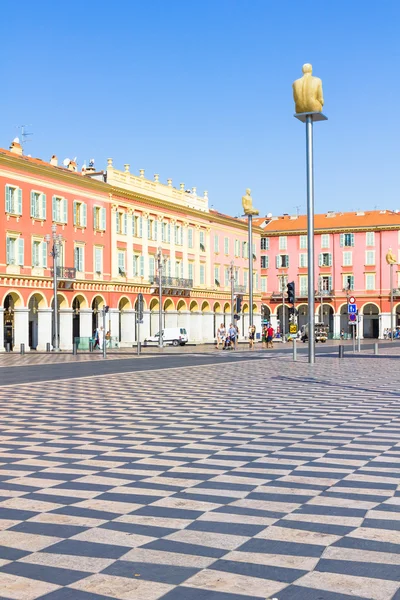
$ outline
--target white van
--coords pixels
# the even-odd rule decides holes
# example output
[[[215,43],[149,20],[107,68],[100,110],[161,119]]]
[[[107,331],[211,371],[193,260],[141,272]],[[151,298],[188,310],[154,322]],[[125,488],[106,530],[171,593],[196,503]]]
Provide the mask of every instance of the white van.
[[[163,344],[172,344],[174,347],[179,345],[184,346],[188,341],[188,337],[187,332],[185,328],[166,328],[162,330]],[[159,342],[159,331],[153,336],[149,337],[145,339],[145,342]]]

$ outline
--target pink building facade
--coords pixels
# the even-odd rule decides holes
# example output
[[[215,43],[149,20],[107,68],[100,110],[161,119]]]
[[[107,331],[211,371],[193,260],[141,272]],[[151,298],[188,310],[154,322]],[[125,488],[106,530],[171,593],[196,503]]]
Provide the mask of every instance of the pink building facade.
[[[324,322],[329,327],[331,337],[338,338],[342,329],[346,335],[352,332],[348,316],[348,297],[355,296],[359,315],[358,327],[362,338],[383,338],[385,330],[390,327],[390,278],[392,273],[394,294],[393,313],[395,326],[400,326],[400,286],[398,265],[389,266],[385,260],[389,247],[400,260],[400,214],[385,210],[347,213],[330,213],[315,215],[315,266],[316,322]],[[283,310],[282,289],[286,297],[286,283],[294,281],[296,290],[296,306],[299,326],[305,324],[308,318],[307,257],[307,241],[306,216],[284,216],[260,219],[256,222],[264,231],[261,243],[261,287],[264,318],[270,320],[275,328],[282,327],[282,316],[285,309],[286,332],[289,324],[289,313],[287,305]]]

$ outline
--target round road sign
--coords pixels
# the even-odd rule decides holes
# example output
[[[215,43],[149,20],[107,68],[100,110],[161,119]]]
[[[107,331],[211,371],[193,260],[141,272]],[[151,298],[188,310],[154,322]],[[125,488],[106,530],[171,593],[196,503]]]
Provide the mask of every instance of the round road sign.
[[[349,320],[352,321],[356,321],[356,314],[352,313],[353,314],[349,314]]]
[[[353,296],[352,295],[349,299],[349,303],[352,304],[354,304],[356,301],[355,297]]]

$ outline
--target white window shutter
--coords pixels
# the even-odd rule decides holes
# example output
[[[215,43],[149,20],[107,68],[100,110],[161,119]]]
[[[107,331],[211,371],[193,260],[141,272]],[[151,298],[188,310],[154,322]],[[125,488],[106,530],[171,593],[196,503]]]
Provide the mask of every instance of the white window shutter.
[[[18,215],[22,215],[22,190],[23,189],[19,188],[17,190],[17,213]]]
[[[330,252],[328,255],[329,259],[328,257],[328,265],[331,266],[332,266],[332,255]]]
[[[143,236],[143,218],[141,215],[139,218],[139,237],[142,238]]]
[[[106,208],[102,207],[104,208],[101,208],[101,227],[104,232],[106,229]]]
[[[21,266],[25,265],[24,264],[24,240],[23,238],[19,238],[18,241],[18,264]]]
[[[67,199],[63,198],[62,202],[63,206],[63,223],[67,223]]]
[[[319,265],[320,267],[323,266],[323,253],[320,253],[319,256]]]
[[[127,235],[128,221],[128,217],[127,213],[124,213],[123,216],[123,232],[126,236]]]
[[[12,242],[11,238],[7,237],[6,240],[6,260],[7,264],[11,264],[12,256],[12,250],[11,245],[12,247]]]
[[[344,234],[340,234],[340,246],[343,247],[344,245]]]
[[[42,193],[40,196],[41,208],[41,217],[42,219],[46,219],[47,208],[46,203],[46,194]]]
[[[290,260],[290,256],[288,255],[286,255],[287,259],[286,257],[286,267],[289,268]]]
[[[158,220],[157,217],[154,221],[154,238],[156,242],[158,239]]]
[[[73,221],[74,227],[77,223],[77,202],[75,201],[73,201]]]
[[[32,217],[36,217],[35,204],[35,194],[32,190],[30,193],[30,216]]]
[[[144,257],[142,254],[140,257],[140,276],[143,277],[144,275]]]
[[[47,242],[42,242],[42,265],[45,269],[47,266],[47,260],[48,246]]]
[[[11,190],[9,186],[7,184],[5,187],[5,195],[6,211],[7,213],[11,213]]]
[[[352,233],[351,236],[351,246],[354,246],[354,233]]]
[[[280,268],[280,255],[277,255],[276,258],[276,268]]]
[[[86,228],[87,226],[87,207],[86,203],[82,203],[81,205],[82,215],[81,214],[82,222],[82,226]]]
[[[52,199],[52,219],[53,221],[57,221],[57,200],[56,196],[53,196]]]

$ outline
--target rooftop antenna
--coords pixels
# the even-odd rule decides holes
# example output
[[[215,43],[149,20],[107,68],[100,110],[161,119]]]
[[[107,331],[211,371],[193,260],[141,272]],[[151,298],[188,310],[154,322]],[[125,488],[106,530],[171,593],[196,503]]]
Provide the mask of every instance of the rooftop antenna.
[[[296,209],[297,217],[299,217],[300,211],[300,209],[302,205],[296,205],[294,208]]]
[[[20,130],[20,134],[21,144],[23,148],[24,144],[32,140],[27,139],[28,137],[33,135],[33,133],[27,131],[26,127],[30,127],[33,125],[29,124],[31,125],[20,125],[15,127]]]

